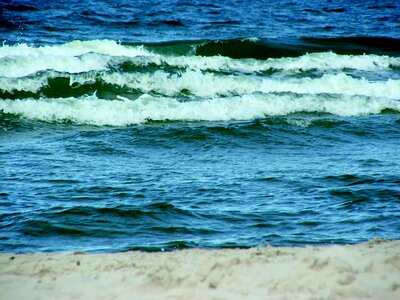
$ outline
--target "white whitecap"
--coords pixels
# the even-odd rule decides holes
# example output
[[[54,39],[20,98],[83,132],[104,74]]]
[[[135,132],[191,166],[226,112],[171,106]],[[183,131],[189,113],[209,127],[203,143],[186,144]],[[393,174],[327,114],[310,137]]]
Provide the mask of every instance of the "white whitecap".
[[[359,116],[379,113],[385,109],[392,109],[400,112],[400,102],[395,100],[355,96],[351,97],[328,97],[321,95],[313,95],[297,96],[293,95],[248,94],[227,98],[213,98],[196,101],[181,102],[173,98],[144,95],[134,101],[124,98],[120,100],[108,100],[98,99],[95,95],[78,98],[7,100],[0,101],[0,109],[5,113],[17,114],[25,118],[51,122],[58,122],[69,121],[79,124],[87,124],[101,126],[124,126],[143,123],[150,120],[159,121],[215,121],[248,120],[270,116],[278,116],[301,112],[313,112],[328,113],[340,116]]]
[[[302,94],[318,94],[323,93],[349,95],[358,95],[378,97],[396,98],[400,98],[400,80],[374,81],[370,81],[366,79],[357,79],[343,73],[335,74],[328,74],[318,78],[311,78],[307,77],[299,78],[276,78],[262,77],[251,75],[247,76],[239,75],[219,75],[198,71],[188,71],[177,74],[172,74],[162,71],[157,71],[154,73],[132,73],[128,74],[116,73],[105,73],[101,77],[105,82],[132,89],[140,90],[145,93],[155,92],[170,96],[174,96],[185,90],[198,97],[211,97],[231,95],[238,95],[258,92],[269,93],[288,92]],[[92,80],[90,76],[78,76],[71,80],[83,83],[87,80]]]
[[[0,76],[7,77],[22,77],[42,71],[51,70],[70,73],[77,73],[93,71],[105,70],[112,57],[130,57],[150,55],[149,51],[145,50],[143,46],[130,47],[121,45],[114,41],[102,40],[95,40],[93,41],[76,41],[61,45],[34,47],[29,46],[25,44],[13,45],[15,46],[3,45],[0,49]]]

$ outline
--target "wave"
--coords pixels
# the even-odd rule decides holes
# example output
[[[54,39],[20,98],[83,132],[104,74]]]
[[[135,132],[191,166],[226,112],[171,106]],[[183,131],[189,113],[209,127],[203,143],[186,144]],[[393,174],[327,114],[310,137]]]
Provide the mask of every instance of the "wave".
[[[64,56],[77,56],[89,53],[95,53],[113,56],[132,56],[145,55],[149,53],[148,51],[144,50],[143,46],[131,47],[124,46],[121,44],[111,40],[103,40],[81,41],[77,40],[65,44],[42,46],[37,47],[24,44],[9,45],[5,44],[0,48],[0,58],[8,56],[45,56],[49,55]]]
[[[378,114],[386,110],[400,112],[400,101],[357,96],[349,97],[344,96],[339,98],[325,95],[280,95],[255,93],[227,98],[216,98],[196,101],[182,102],[173,98],[157,97],[145,94],[134,100],[121,97],[116,101],[100,99],[94,95],[78,98],[7,100],[0,101],[0,111],[4,114],[17,115],[27,119],[51,122],[72,122],[78,124],[85,124],[101,126],[124,126],[144,123],[150,121],[215,121],[250,120],[272,116],[279,116],[302,112],[325,113],[343,116],[359,116],[371,114]]]
[[[350,95],[359,95],[380,97],[395,98],[399,97],[400,85],[400,80],[389,80],[385,82],[370,82],[364,79],[355,79],[350,76],[344,74],[332,75],[324,75],[320,78],[278,79],[248,77],[231,75],[225,76],[219,76],[212,74],[207,74],[197,71],[190,71],[175,75],[171,75],[165,72],[158,71],[153,74],[138,74],[121,75],[120,73],[106,74],[100,77],[103,81],[110,84],[114,84],[147,93],[153,92],[165,95],[172,96],[180,95],[182,93],[189,93],[196,96],[203,97],[228,96],[259,92],[266,93],[271,93],[288,92],[300,94],[315,94],[324,93]],[[78,77],[71,82],[78,82],[82,78]],[[86,78],[79,83],[85,83]]]
[[[400,39],[385,37],[372,37],[356,36],[354,37],[326,38],[314,38],[304,37],[297,40],[284,40],[286,41],[268,39],[248,38],[224,40],[214,40],[204,41],[194,44],[195,54],[203,56],[224,56],[237,59],[248,58],[260,59],[264,60],[269,58],[296,57],[309,53],[320,52],[334,52],[338,54],[349,55],[375,54],[384,55],[400,56]],[[181,45],[189,42],[180,42]]]
[[[360,36],[356,36],[352,37],[346,37],[324,38],[317,38],[305,37],[301,39],[301,40],[317,47],[322,47],[322,49],[328,49],[337,53],[348,54],[359,54],[366,53],[385,54],[389,54],[399,56],[400,54],[400,39],[388,37]]]
[[[0,59],[0,76],[4,77],[15,78],[27,76],[45,70],[52,70],[60,72],[77,73],[86,72],[95,70],[98,71],[107,69],[107,65],[109,58],[102,56],[102,55],[89,53],[81,56],[39,55],[15,56],[15,55]]]
[[[302,72],[310,70],[317,70],[321,71],[351,69],[355,70],[374,71],[388,70],[400,67],[400,58],[386,56],[368,55],[353,56],[341,55],[330,52],[306,54],[295,58],[288,58],[270,59],[263,61],[250,59],[246,60],[238,60],[225,57],[171,56],[160,55],[149,51],[141,46],[118,51],[112,55],[94,51],[80,54],[58,53],[49,54],[45,52],[34,50],[25,54],[16,54],[8,55],[0,52],[0,73],[0,77],[15,78],[25,77],[43,71],[51,70],[73,74],[77,73],[115,69],[121,69],[128,71],[143,67],[156,66],[160,68],[182,68],[187,69],[226,72],[257,73],[285,71],[290,72]],[[124,55],[118,55],[121,51]]]
[[[317,70],[321,71],[350,69],[355,70],[376,71],[390,69],[400,68],[400,57],[395,57],[372,55],[341,55],[331,52],[322,52],[306,54],[299,57],[291,58],[282,57],[273,59],[262,60],[250,59],[234,59],[224,56],[203,57],[195,55],[202,46],[194,51],[195,45],[189,50],[178,50],[177,55],[172,52],[165,54],[165,48],[170,49],[171,45],[166,45],[162,50],[150,46],[140,45],[124,45],[108,40],[97,40],[93,41],[76,41],[62,45],[34,47],[23,44],[11,46],[7,45],[0,46],[0,77],[13,78],[20,78],[36,74],[43,71],[54,71],[74,74],[78,73],[116,69],[124,69],[128,71],[135,68],[156,66],[160,69],[170,68],[227,72],[256,73],[281,71],[302,72],[309,70]]]
[[[232,39],[234,40],[211,41],[207,41],[196,47],[196,54],[203,56],[215,56],[219,55],[234,58],[247,58],[262,59],[286,57],[300,56],[308,52],[307,49],[299,45],[295,46],[290,44],[263,41],[258,39]]]
[[[254,48],[252,44],[259,42],[250,40],[213,41],[201,43],[195,42],[186,45],[182,43],[167,43],[156,45],[125,45],[109,40],[96,40],[92,41],[76,41],[61,45],[34,47],[22,44],[12,46],[4,45],[0,48],[0,76],[9,77],[21,77],[45,70],[52,70],[73,73],[86,72],[96,70],[103,70],[112,65],[127,61],[140,65],[156,64],[160,66],[167,65],[200,69],[220,70],[252,72],[260,72],[272,69],[283,70],[303,70],[318,69],[322,70],[344,68],[367,70],[373,70],[400,66],[400,58],[379,55],[341,55],[331,52],[331,48],[317,48],[318,52],[312,51],[295,51],[298,55],[294,58],[287,58],[285,54],[269,55],[269,50]],[[251,51],[265,53],[267,60],[258,60],[254,59],[240,60],[231,58],[261,58],[256,55],[234,55],[217,49],[226,47],[230,51],[236,52],[235,47],[230,44],[239,44],[239,51],[246,51],[244,45],[250,44]],[[302,47],[298,45],[286,49]],[[317,40],[321,43],[326,40]],[[211,50],[215,46],[216,51]]]
[[[312,38],[304,37],[296,41],[279,41],[260,39],[237,39],[217,41],[206,41],[201,45],[196,47],[196,54],[200,55],[209,56],[221,55],[233,58],[251,58],[262,59],[299,56],[313,52],[327,52],[332,51],[339,54],[351,55],[374,54],[400,56],[400,39],[385,37],[370,37],[356,36],[354,37],[326,38]]]
[[[48,74],[32,78],[14,79],[0,78],[0,95],[5,98],[15,99],[19,97],[40,97],[45,96],[52,97],[56,96],[61,97],[76,96],[96,92],[108,92],[108,97],[115,98],[119,93],[136,94],[152,94],[179,97],[219,97],[240,95],[259,92],[266,93],[326,94],[333,94],[353,96],[357,95],[396,99],[400,98],[400,80],[370,81],[364,78],[354,78],[343,73],[337,74],[327,74],[317,78],[304,77],[298,78],[275,78],[250,75],[223,75],[191,70],[173,74],[158,70],[153,73],[143,73],[137,72],[131,73],[111,72],[79,74],[66,76],[58,73]]]
[[[116,56],[127,57],[133,57],[150,55],[149,51],[145,50],[143,46],[132,47],[128,47],[121,45],[114,41],[104,40],[95,40],[93,41],[76,41],[61,45],[49,46],[33,47],[26,44],[21,44],[12,46],[4,45],[0,48],[0,76],[7,77],[21,77],[36,73],[43,70],[49,70],[62,71],[72,73],[87,72],[93,70],[101,70],[106,69],[109,59]]]
[[[190,42],[173,42],[154,45],[127,45],[108,40],[76,41],[61,45],[35,47],[24,44],[0,46],[0,108],[3,114],[19,115],[24,118],[52,122],[72,122],[80,124],[123,126],[153,121],[204,121],[251,120],[268,116],[285,115],[300,112],[311,112],[326,113],[343,116],[355,116],[380,113],[386,110],[399,112],[400,86],[400,57],[373,54],[345,55],[329,52],[308,53],[295,57],[285,57],[281,52],[278,58],[257,59],[253,58],[232,58],[230,53],[216,52],[216,56],[203,56],[199,54],[211,55],[213,50],[227,43],[229,51],[237,51],[230,43],[238,43],[242,46],[265,43],[256,39],[241,40]]]
[[[105,89],[110,94],[127,93],[156,93],[168,96],[187,94],[202,97],[208,97],[258,92],[331,93],[395,98],[399,97],[399,79],[400,57],[372,55],[339,55],[332,52],[312,53],[293,58],[288,57],[263,60],[249,59],[235,59],[221,56],[205,57],[192,54],[180,55],[161,54],[143,45],[137,46],[129,46],[106,40],[81,42],[77,41],[62,45],[37,47],[31,47],[26,44],[0,47],[0,98],[14,99],[31,97],[38,98],[43,96],[60,97],[81,96]]]

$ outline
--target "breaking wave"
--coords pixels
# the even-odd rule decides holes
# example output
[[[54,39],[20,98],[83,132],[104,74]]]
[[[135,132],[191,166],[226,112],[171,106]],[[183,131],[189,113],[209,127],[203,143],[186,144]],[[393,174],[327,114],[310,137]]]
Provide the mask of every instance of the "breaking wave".
[[[400,57],[374,54],[351,55],[332,52],[303,53],[301,44],[297,46],[298,56],[289,57],[282,52],[260,59],[254,55],[235,55],[221,51],[226,47],[234,52],[237,42],[241,45],[266,45],[264,40],[248,39],[227,41],[185,42],[151,45],[124,45],[111,40],[76,41],[61,45],[34,47],[23,44],[11,46],[6,44],[0,48],[0,108],[3,114],[19,115],[24,118],[53,122],[71,122],[82,124],[121,126],[141,123],[153,120],[161,121],[170,120],[184,121],[245,120],[303,112],[327,113],[342,116],[356,116],[380,113],[387,110],[398,112],[400,95]],[[362,46],[363,42],[371,49],[371,40],[355,40],[350,41]],[[325,42],[321,40],[312,43],[334,46],[338,41]],[[269,53],[265,48],[253,50]]]
[[[217,98],[195,101],[182,102],[173,98],[157,97],[145,94],[134,100],[121,97],[117,100],[108,100],[100,99],[94,95],[80,98],[9,100],[0,101],[0,109],[3,113],[18,115],[25,118],[49,122],[71,122],[79,124],[121,126],[144,123],[150,121],[214,121],[249,120],[271,116],[286,115],[301,112],[324,113],[333,114],[341,116],[356,116],[380,113],[385,110],[400,112],[400,102],[396,100],[371,98],[358,96],[340,98],[323,95],[307,95],[303,96],[293,95],[277,95],[261,94],[249,94],[227,98]]]

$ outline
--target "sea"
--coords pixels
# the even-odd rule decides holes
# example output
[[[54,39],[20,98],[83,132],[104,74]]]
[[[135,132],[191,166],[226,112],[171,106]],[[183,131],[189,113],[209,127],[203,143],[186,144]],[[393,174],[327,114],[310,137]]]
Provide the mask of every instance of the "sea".
[[[375,239],[400,239],[400,0],[220,0],[150,0],[146,1],[112,0],[0,0],[0,252],[24,253],[69,251],[110,252],[137,250],[148,251],[167,251],[190,248],[208,249],[345,244],[353,244]]]

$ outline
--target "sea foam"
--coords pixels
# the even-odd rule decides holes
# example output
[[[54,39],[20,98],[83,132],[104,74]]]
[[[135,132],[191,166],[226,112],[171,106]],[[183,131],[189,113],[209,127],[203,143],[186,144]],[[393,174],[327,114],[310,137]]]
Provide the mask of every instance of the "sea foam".
[[[0,76],[9,77],[22,77],[42,71],[51,70],[70,73],[75,73],[86,72],[96,70],[102,70],[106,68],[111,58],[117,56],[129,57],[150,55],[149,51],[145,50],[143,46],[129,47],[122,46],[114,41],[102,40],[104,41],[95,40],[97,41],[76,41],[61,45],[51,46],[33,47],[23,44],[12,46],[5,45],[0,48]]]
[[[4,45],[0,48],[0,76],[9,77],[22,77],[39,72],[49,70],[71,73],[76,73],[103,70],[122,62],[129,62],[139,66],[146,66],[150,64],[161,66],[165,65],[192,70],[205,70],[227,72],[258,73],[272,70],[298,72],[310,70],[321,70],[319,71],[350,69],[368,71],[378,71],[400,66],[400,58],[395,57],[372,55],[339,55],[331,52],[315,53],[306,54],[300,57],[259,60],[253,59],[235,59],[219,56],[207,57],[188,55],[175,56],[171,55],[164,55],[151,51],[144,46],[126,46],[110,40],[95,40],[93,41],[76,41],[61,45],[34,47],[22,44],[12,46]]]
[[[119,73],[105,74],[101,75],[101,79],[107,83],[125,87],[142,91],[143,93],[155,92],[170,96],[178,95],[181,91],[186,91],[196,96],[205,97],[225,96],[259,92],[267,93],[276,92],[288,92],[302,94],[311,94],[328,93],[348,95],[359,95],[380,97],[395,98],[400,97],[400,80],[374,81],[370,81],[364,78],[358,79],[342,73],[336,74],[328,74],[318,78],[311,78],[307,77],[299,78],[275,78],[251,76],[227,75],[217,75],[210,73],[206,73],[199,71],[188,71],[177,74],[172,74],[162,71],[157,71],[153,73],[139,73],[123,74]],[[71,82],[85,83],[86,79],[92,81],[93,77],[90,75],[85,79],[77,75]]]
[[[386,109],[394,110],[400,112],[400,102],[395,100],[363,97],[359,96],[344,96],[339,98],[325,95],[303,95],[305,96],[262,94],[258,93],[231,97],[232,98],[213,98],[196,101],[182,102],[173,98],[157,97],[145,94],[135,100],[131,100],[122,97],[118,100],[108,100],[98,99],[95,95],[78,98],[7,100],[0,102],[0,109],[3,113],[14,114],[30,119],[51,122],[61,122],[68,121],[80,124],[119,126],[124,126],[143,123],[150,121],[214,121],[249,120],[271,116],[280,116],[300,112],[308,112],[327,113],[342,116],[358,116],[379,113]]]
[[[78,85],[89,85],[98,82],[128,90],[133,90],[143,93],[154,93],[172,97],[179,97],[185,94],[191,97],[214,97],[233,96],[258,92],[267,93],[325,94],[334,94],[351,96],[356,95],[396,99],[400,99],[400,80],[391,79],[375,81],[364,78],[355,78],[344,73],[332,74],[325,74],[319,77],[306,77],[296,78],[255,76],[255,75],[217,74],[195,70],[190,70],[174,74],[160,70],[151,73],[145,73],[135,72],[131,73],[111,72],[93,72],[73,74],[65,74],[53,71],[32,76],[17,78],[0,77],[0,90],[11,92],[16,91],[38,92],[43,88],[48,86],[48,80],[60,77],[68,79],[70,87]]]
[[[23,44],[13,46],[3,45],[0,49],[0,92],[3,96],[0,106],[1,112],[19,115],[25,118],[53,122],[71,121],[80,124],[123,126],[143,123],[150,120],[205,121],[247,120],[271,116],[292,114],[298,112],[317,112],[345,116],[356,116],[379,113],[386,109],[399,111],[400,83],[397,69],[400,65],[400,58],[375,55],[340,55],[330,52],[305,54],[301,56],[261,60],[251,59],[236,59],[219,56],[207,57],[197,56],[192,53],[185,55],[164,54],[149,50],[150,46],[123,45],[109,40],[77,41],[61,45],[34,47]],[[124,94],[131,95],[129,99],[121,97],[114,99]],[[97,96],[92,92],[101,89]]]

